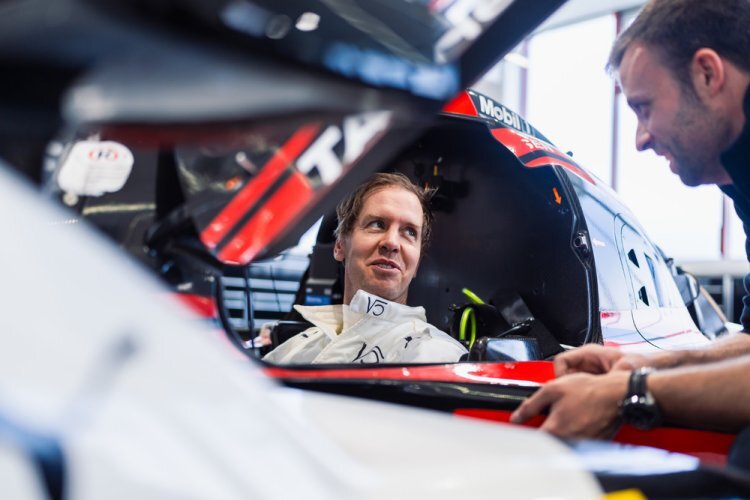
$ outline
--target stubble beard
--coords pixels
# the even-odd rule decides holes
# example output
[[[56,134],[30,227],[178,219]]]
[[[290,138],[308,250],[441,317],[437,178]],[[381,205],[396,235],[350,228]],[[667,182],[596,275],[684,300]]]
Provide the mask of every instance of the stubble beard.
[[[720,154],[727,147],[726,138],[729,134],[729,125],[727,120],[720,116],[714,116],[708,108],[695,98],[683,96],[683,105],[675,118],[675,129],[680,131],[674,136],[671,152],[676,169],[682,183],[691,187],[706,184],[716,183],[721,177],[724,171],[720,161]]]

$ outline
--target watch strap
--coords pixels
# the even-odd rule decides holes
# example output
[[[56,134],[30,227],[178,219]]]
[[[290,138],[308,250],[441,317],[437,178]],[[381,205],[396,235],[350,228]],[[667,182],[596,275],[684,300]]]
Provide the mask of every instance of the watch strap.
[[[648,392],[647,387],[647,376],[654,370],[649,367],[640,367],[632,372],[629,381],[628,391],[627,395],[630,397],[635,395],[641,397],[645,396]]]

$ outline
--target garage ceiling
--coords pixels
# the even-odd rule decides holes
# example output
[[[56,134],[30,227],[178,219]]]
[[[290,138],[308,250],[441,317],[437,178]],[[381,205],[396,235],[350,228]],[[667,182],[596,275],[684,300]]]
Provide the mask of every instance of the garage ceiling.
[[[553,28],[605,14],[639,7],[645,3],[645,0],[569,0],[552,16],[547,21],[541,25],[537,31],[541,31]]]

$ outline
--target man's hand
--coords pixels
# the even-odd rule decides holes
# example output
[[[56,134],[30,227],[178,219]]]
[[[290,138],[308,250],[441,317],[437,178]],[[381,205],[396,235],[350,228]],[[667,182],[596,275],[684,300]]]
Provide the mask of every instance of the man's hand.
[[[615,362],[611,369],[613,371],[621,370],[632,371],[638,368],[646,366],[655,367],[667,367],[671,365],[667,362],[661,362],[662,357],[658,355],[628,354],[623,356]]]
[[[541,429],[560,437],[589,438],[607,439],[612,437],[618,426],[619,402],[625,397],[630,371],[617,371],[602,375],[593,375],[582,373],[574,374],[549,382],[524,402],[511,416],[511,423],[522,423],[548,409],[549,413]]]
[[[616,363],[623,357],[623,353],[618,349],[611,347],[606,347],[596,344],[589,344],[564,352],[555,357],[554,362],[555,374],[559,377],[563,375],[580,372],[594,374],[601,374],[609,372]]]
[[[596,344],[587,344],[581,347],[564,352],[555,357],[554,362],[555,373],[557,377],[574,373],[604,374],[613,371],[631,371],[644,366],[648,366],[662,368],[671,367],[679,364],[679,356],[680,352],[668,351],[646,354],[639,354],[635,353],[625,354],[617,348],[603,346]]]

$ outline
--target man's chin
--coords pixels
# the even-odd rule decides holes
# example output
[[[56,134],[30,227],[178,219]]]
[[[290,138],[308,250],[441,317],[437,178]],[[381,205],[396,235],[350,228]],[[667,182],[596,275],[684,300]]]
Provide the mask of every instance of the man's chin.
[[[361,289],[368,293],[392,302],[402,303],[406,303],[406,292],[402,292],[391,287],[373,285],[373,284],[362,285]]]
[[[694,177],[686,176],[684,176],[678,173],[678,177],[679,176],[681,181],[685,186],[692,187],[696,187],[706,183],[702,182],[698,179]]]
[[[672,161],[670,164],[670,170],[675,174],[679,176],[681,182],[688,187],[696,187],[705,184],[711,184],[711,181],[704,178],[703,172],[698,172],[689,168],[682,167],[676,162]]]

